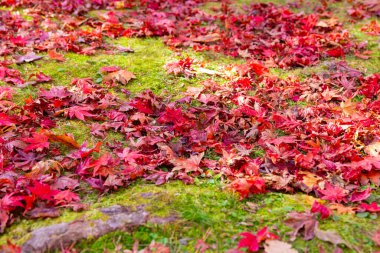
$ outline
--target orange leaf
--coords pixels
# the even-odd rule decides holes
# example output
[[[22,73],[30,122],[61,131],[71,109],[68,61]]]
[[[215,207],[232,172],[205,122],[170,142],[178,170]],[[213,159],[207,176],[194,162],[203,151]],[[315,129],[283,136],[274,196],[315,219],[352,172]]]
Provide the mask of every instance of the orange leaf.
[[[324,179],[310,172],[306,171],[302,171],[302,172],[298,173],[303,176],[302,181],[307,187],[312,188],[316,186],[318,186],[318,182]]]
[[[50,50],[52,51],[48,51],[48,54],[49,58],[59,61],[64,62],[65,60],[64,56],[63,55],[58,53],[54,50]]]
[[[105,75],[104,81],[108,82],[111,81],[115,81],[119,82],[124,85],[128,83],[131,79],[135,79],[136,77],[133,73],[126,70],[120,70],[110,73],[106,76]]]
[[[48,137],[50,141],[63,143],[64,144],[71,147],[75,148],[79,148],[80,146],[75,140],[74,138],[67,134],[60,135],[56,135],[49,131],[43,130],[42,133]]]
[[[332,210],[334,210],[339,214],[355,214],[354,208],[350,207],[343,206],[342,204],[334,203],[327,206]]]

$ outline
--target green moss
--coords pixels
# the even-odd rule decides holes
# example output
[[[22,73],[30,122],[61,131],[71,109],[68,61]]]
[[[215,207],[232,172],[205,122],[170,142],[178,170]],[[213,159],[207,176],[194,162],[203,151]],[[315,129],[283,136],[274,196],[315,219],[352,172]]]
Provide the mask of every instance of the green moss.
[[[82,121],[78,120],[70,120],[65,118],[61,118],[57,123],[57,127],[53,129],[52,130],[54,134],[59,135],[65,134],[69,133],[73,135],[75,140],[77,141],[77,143],[81,145],[83,142],[87,142],[88,146],[90,147],[95,145],[98,141],[95,137],[92,136],[90,132],[89,125]]]
[[[284,220],[287,214],[292,211],[305,211],[310,209],[310,205],[303,194],[288,195],[280,193],[272,193],[256,195],[244,201],[239,201],[237,196],[222,190],[223,184],[208,180],[198,180],[196,185],[183,186],[181,182],[172,182],[160,187],[138,183],[127,190],[123,190],[110,196],[105,196],[98,205],[130,204],[135,205],[142,203],[147,206],[151,205],[149,210],[154,213],[166,209],[170,216],[170,211],[175,210],[181,218],[177,222],[160,226],[149,224],[132,231],[111,233],[91,242],[82,242],[78,247],[83,250],[89,250],[93,252],[102,252],[105,248],[111,250],[117,245],[123,245],[123,248],[130,249],[134,241],[138,240],[142,247],[147,245],[153,240],[170,245],[171,249],[181,252],[193,252],[197,240],[205,237],[207,242],[217,248],[213,252],[221,252],[236,246],[238,240],[237,235],[245,230],[254,232],[261,228],[266,226],[286,241],[291,230],[278,220]],[[369,252],[374,249],[374,245],[368,238],[369,234],[379,225],[378,221],[353,217],[346,215],[334,216],[334,220],[320,220],[320,227],[324,230],[335,230],[348,242],[365,252]],[[319,246],[323,246],[327,249],[331,249],[331,244],[315,239],[306,242],[299,237],[292,245],[298,250],[303,250],[307,248],[312,252],[318,252]],[[258,211],[250,211],[245,202],[250,202],[257,205]],[[343,252],[353,252],[347,247]]]
[[[250,155],[252,158],[263,157],[264,157],[265,153],[265,150],[259,147],[255,147],[251,153]]]
[[[309,105],[307,102],[303,101],[298,101],[296,102],[290,99],[287,99],[287,102],[289,105],[290,106],[306,107]]]
[[[90,191],[84,201],[90,205],[90,210],[80,213],[76,213],[69,211],[64,211],[63,216],[56,219],[48,219],[33,221],[24,220],[19,222],[7,229],[7,235],[0,236],[0,242],[4,243],[7,239],[11,239],[17,243],[21,243],[27,239],[31,230],[40,227],[61,222],[66,222],[81,218],[94,219],[104,218],[103,214],[95,209],[115,205],[124,205],[134,207],[143,205],[154,216],[165,217],[175,214],[180,218],[176,222],[164,225],[149,224],[127,231],[119,231],[108,234],[100,238],[79,243],[76,247],[84,251],[103,252],[103,249],[113,250],[116,246],[121,245],[124,249],[132,247],[134,241],[138,240],[141,247],[145,246],[153,240],[164,243],[169,244],[171,248],[182,252],[194,252],[194,248],[198,239],[205,238],[206,242],[212,245],[221,252],[236,246],[238,239],[237,235],[245,230],[254,232],[263,227],[267,226],[284,240],[288,239],[289,228],[279,221],[285,219],[287,214],[292,211],[305,211],[310,209],[310,202],[303,193],[290,195],[279,193],[272,193],[256,195],[244,201],[239,201],[238,196],[222,189],[226,187],[217,177],[203,180],[197,180],[196,184],[184,186],[182,182],[172,182],[159,186],[137,182],[126,189],[122,189],[118,192],[101,196]],[[336,215],[331,219],[319,221],[322,230],[335,230],[349,243],[365,252],[372,252],[376,246],[367,238],[380,225],[378,220],[374,220],[343,215]],[[317,239],[306,241],[299,238],[292,245],[298,250],[308,249],[312,252],[318,252],[319,245],[323,245],[328,250],[332,246]],[[246,205],[247,201],[257,206],[257,210],[252,210]],[[346,248],[344,252],[353,252]]]
[[[29,233],[36,229],[54,224],[58,224],[58,223],[74,221],[74,220],[79,219],[85,214],[81,213],[78,213],[67,210],[63,210],[62,215],[57,218],[47,218],[35,220],[30,220],[22,219],[17,221],[10,227],[6,229],[5,234],[0,235],[0,245],[5,244],[7,240],[11,240],[12,242],[20,245],[30,238],[31,234]],[[90,211],[86,214],[91,214],[91,212],[98,212],[96,211]]]

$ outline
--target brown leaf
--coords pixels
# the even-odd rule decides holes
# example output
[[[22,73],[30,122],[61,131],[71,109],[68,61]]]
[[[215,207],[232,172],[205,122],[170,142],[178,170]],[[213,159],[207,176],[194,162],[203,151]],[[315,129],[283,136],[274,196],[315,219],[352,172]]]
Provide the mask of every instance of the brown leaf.
[[[126,85],[131,79],[135,79],[136,77],[133,73],[126,70],[119,70],[108,74],[104,79],[105,82],[110,82],[115,81],[119,82],[124,85]]]
[[[211,33],[213,34],[202,35],[204,36],[199,36],[193,39],[194,42],[204,43],[215,42],[220,40],[221,38],[219,33]]]
[[[148,247],[142,250],[138,251],[138,253],[170,253],[170,248],[160,243],[155,243],[157,242],[152,241]]]
[[[28,218],[32,219],[43,218],[54,218],[60,216],[60,213],[58,209],[54,208],[38,208],[38,207],[29,211],[25,214]]]
[[[325,28],[332,27],[338,24],[338,19],[336,18],[331,18],[329,19],[321,20],[317,22],[316,26],[319,27],[323,27]]]
[[[293,229],[293,231],[291,234],[291,241],[295,240],[296,236],[300,231],[302,228],[303,230],[304,239],[307,240],[314,238],[314,231],[318,224],[317,220],[315,219],[315,215],[308,212],[302,213],[296,212],[292,212],[287,214],[287,219],[285,220],[285,224]]]
[[[56,135],[51,133],[47,135],[50,141],[59,142],[64,144],[70,147],[76,148],[80,148],[80,145],[76,142],[74,138],[67,134],[60,135]]]
[[[361,184],[366,185],[370,182],[376,185],[376,186],[380,186],[380,171],[371,171],[366,174],[362,174],[361,177],[360,182],[361,180]]]
[[[378,230],[373,234],[372,235],[372,239],[378,247],[379,245],[380,247],[380,230]]]
[[[0,233],[1,235],[4,231],[6,227],[8,222],[9,222],[9,214],[4,210],[0,210]]]
[[[284,173],[284,174],[280,176],[278,175],[269,174],[264,177],[266,182],[270,188],[274,189],[275,190],[284,190],[288,192],[291,192],[293,189],[288,185],[294,180],[294,176],[290,175]]]
[[[302,176],[302,181],[301,179],[300,183],[303,184],[303,188],[301,185],[301,189],[308,193],[309,192],[315,187],[318,186],[318,182],[322,181],[324,180],[320,177],[310,172],[306,171],[303,171],[298,174]]]
[[[252,202],[246,202],[247,206],[246,210],[252,213],[256,213],[259,208],[259,205]]]
[[[59,175],[60,171],[60,168],[61,166],[59,162],[54,160],[48,159],[50,160],[40,161],[37,163],[32,167],[30,172],[25,174],[25,177],[28,178],[35,178],[44,174],[47,172],[51,172],[56,171]]]
[[[314,232],[316,237],[321,240],[327,242],[329,242],[335,245],[342,244],[348,245],[347,244],[340,236],[337,232],[330,230],[326,230],[328,231],[321,230],[317,227],[316,227]]]
[[[277,240],[267,240],[265,243],[264,248],[265,252],[268,253],[297,253],[298,251],[292,248],[292,245],[288,244],[288,243]]]

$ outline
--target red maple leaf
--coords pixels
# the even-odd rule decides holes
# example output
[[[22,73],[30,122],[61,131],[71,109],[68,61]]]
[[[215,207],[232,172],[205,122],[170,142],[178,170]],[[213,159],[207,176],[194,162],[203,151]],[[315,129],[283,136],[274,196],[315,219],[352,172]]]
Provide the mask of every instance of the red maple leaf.
[[[53,197],[56,205],[68,204],[70,203],[79,201],[79,199],[80,199],[78,195],[69,190],[66,190],[59,192],[54,195]]]
[[[18,207],[22,207],[24,206],[21,201],[22,201],[23,197],[21,196],[12,196],[14,195],[12,192],[11,194],[7,194],[2,198],[0,202],[0,206],[2,210],[11,211],[17,208]]]
[[[105,153],[98,159],[91,163],[90,167],[94,167],[93,174],[94,178],[96,176],[107,176],[114,173],[116,165],[117,165],[118,161],[113,158],[109,153]]]
[[[48,91],[40,89],[39,96],[48,99],[57,98],[61,99],[69,97],[71,94],[65,87],[55,86],[57,87],[53,87],[49,90]]]
[[[69,117],[70,118],[74,118],[74,117],[83,121],[85,121],[85,117],[86,117],[90,118],[96,116],[88,111],[90,111],[94,109],[89,106],[74,106],[69,108],[68,107],[67,113]]]
[[[244,232],[239,235],[243,237],[239,242],[238,244],[238,248],[247,248],[249,252],[257,252],[259,249],[259,243],[256,235],[252,233],[248,232]]]
[[[236,191],[240,194],[241,198],[245,198],[249,196],[250,194],[254,194],[265,193],[266,191],[265,180],[257,176],[253,176],[251,177],[243,178],[239,178],[233,181],[230,185],[231,188]]]
[[[359,207],[357,208],[361,211],[370,212],[380,212],[380,207],[377,202],[372,202],[371,204],[361,203]]]
[[[53,200],[54,196],[60,191],[56,190],[52,190],[50,186],[50,185],[38,182],[39,181],[35,181],[33,184],[33,186],[29,186],[28,188],[30,192],[40,199],[43,200]]]
[[[357,202],[362,201],[370,197],[371,193],[371,188],[369,187],[363,191],[357,191],[353,192],[350,198],[350,202]]]
[[[41,151],[46,148],[50,148],[49,147],[48,137],[45,135],[36,133],[32,133],[33,137],[29,138],[22,138],[23,141],[29,143],[29,144],[25,149],[26,152],[32,150]]]
[[[317,213],[317,212],[321,214],[321,218],[324,219],[328,218],[331,214],[332,213],[330,209],[322,204],[316,201],[315,201],[312,206],[310,211],[313,213]]]
[[[0,126],[12,126],[15,122],[13,118],[7,114],[5,113],[0,113]]]
[[[270,232],[269,232],[267,227],[265,227],[263,228],[257,232],[257,238],[259,242],[261,242],[267,240],[275,240],[280,238],[276,235]]]
[[[29,76],[29,79],[33,78],[31,77],[36,77],[36,82],[38,83],[42,83],[51,81],[53,79],[50,76],[46,75],[42,72],[38,72],[38,73],[33,74]]]
[[[338,202],[346,201],[346,196],[348,195],[348,191],[342,188],[333,185],[328,182],[325,185],[325,189],[318,191],[324,195],[322,198],[322,199]]]
[[[171,170],[176,171],[181,170],[185,170],[186,173],[191,172],[201,172],[200,163],[204,155],[204,153],[201,153],[197,155],[191,155],[190,158],[186,159],[182,158],[172,158],[170,161],[175,167]]]

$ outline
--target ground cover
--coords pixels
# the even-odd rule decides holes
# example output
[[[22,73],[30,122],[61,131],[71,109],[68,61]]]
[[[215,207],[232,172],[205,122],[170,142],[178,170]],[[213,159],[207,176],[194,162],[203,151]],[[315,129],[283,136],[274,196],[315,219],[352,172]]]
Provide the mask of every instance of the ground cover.
[[[305,252],[373,252],[379,249],[379,202],[378,95],[379,89],[378,7],[375,2],[279,2],[244,7],[247,1],[236,3],[223,2],[157,1],[134,2],[120,1],[2,1],[0,33],[2,37],[0,78],[1,110],[0,114],[1,138],[0,158],[1,180],[0,240],[4,251],[17,252],[31,241],[34,231],[63,222],[70,224],[79,220],[94,222],[111,220],[100,209],[119,205],[143,209],[153,218],[126,230],[109,231],[104,235],[67,245],[54,245],[50,250],[70,252],[134,251],[151,246],[165,252],[240,252],[261,250],[270,253],[276,249]]]

